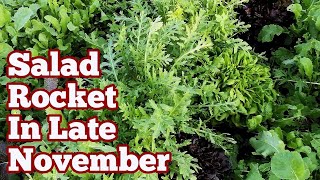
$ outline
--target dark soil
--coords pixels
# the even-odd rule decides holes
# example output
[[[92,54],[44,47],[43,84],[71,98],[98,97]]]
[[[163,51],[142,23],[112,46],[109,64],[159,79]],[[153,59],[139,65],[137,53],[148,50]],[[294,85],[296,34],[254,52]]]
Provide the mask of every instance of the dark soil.
[[[271,24],[275,24],[279,25],[283,27],[289,27],[294,21],[294,17],[292,13],[287,11],[287,7],[291,4],[291,0],[252,0],[241,8],[238,9],[239,19],[247,24],[252,25],[248,32],[242,34],[238,37],[246,41],[254,48],[255,52],[261,53],[262,52],[266,52],[266,56],[269,58],[271,56],[271,52],[281,47],[290,47],[291,41],[283,35],[275,37],[274,41],[270,43],[264,43],[258,42],[257,38],[259,33],[263,27],[263,26]]]
[[[6,144],[4,142],[0,142],[0,180],[4,180],[8,179],[8,175],[6,171],[6,163],[4,162],[7,162],[6,148]]]
[[[202,168],[197,174],[197,179],[202,180],[219,180],[230,179],[229,175],[231,174],[232,167],[228,157],[224,154],[224,151],[215,147],[209,142],[203,138],[199,137],[200,136],[192,135],[194,136],[183,134],[178,135],[178,139],[182,141],[187,139],[191,139],[192,143],[183,149],[183,151],[187,151],[191,156],[198,159],[198,165]]]

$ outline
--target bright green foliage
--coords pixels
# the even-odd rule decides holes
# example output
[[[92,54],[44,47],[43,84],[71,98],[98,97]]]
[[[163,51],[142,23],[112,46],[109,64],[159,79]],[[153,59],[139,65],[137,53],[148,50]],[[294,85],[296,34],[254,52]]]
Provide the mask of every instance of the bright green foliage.
[[[223,148],[233,161],[234,178],[254,180],[267,179],[317,179],[319,170],[319,127],[308,128],[309,132],[292,131],[307,120],[313,121],[320,117],[320,112],[317,100],[319,93],[319,60],[320,42],[319,35],[320,27],[319,2],[306,0],[287,8],[295,14],[297,22],[288,29],[275,25],[266,26],[259,35],[262,42],[270,42],[274,37],[283,33],[301,38],[293,49],[282,48],[275,52],[273,58],[276,68],[273,74],[278,90],[284,87],[289,90],[288,96],[280,96],[276,104],[276,92],[269,68],[265,63],[263,55],[254,53],[249,44],[235,36],[239,33],[246,31],[249,26],[237,20],[236,9],[246,1],[232,0],[154,0],[150,1],[136,0],[129,1],[75,0],[58,1],[54,0],[2,0],[0,5],[0,115],[1,139],[5,139],[6,126],[4,115],[10,113],[5,108],[6,97],[5,84],[9,82],[25,82],[33,89],[46,86],[42,79],[9,79],[4,76],[5,59],[8,53],[14,49],[30,49],[34,55],[46,55],[48,49],[59,48],[63,55],[82,57],[88,48],[98,48],[101,52],[101,67],[103,74],[101,78],[89,79],[79,78],[75,79],[82,89],[103,88],[113,82],[119,90],[119,111],[97,110],[71,110],[57,111],[50,109],[43,111],[20,111],[25,120],[37,119],[41,122],[43,135],[48,132],[48,125],[45,119],[47,114],[57,113],[64,115],[66,121],[77,119],[84,120],[93,116],[98,116],[100,120],[113,119],[119,127],[119,138],[112,143],[94,142],[48,142],[45,135],[43,141],[23,144],[35,146],[38,151],[50,153],[54,151],[67,152],[114,152],[117,144],[129,144],[132,151],[139,154],[147,151],[158,152],[171,151],[173,156],[169,174],[161,176],[138,172],[134,174],[78,174],[70,170],[65,174],[60,174],[54,171],[44,174],[36,173],[26,176],[36,179],[117,179],[121,180],[134,179],[179,179],[196,179],[196,175],[200,168],[196,159],[182,149],[192,141],[178,139],[178,134],[198,135],[219,148]],[[255,150],[254,156],[238,162],[237,149],[248,141]],[[241,137],[219,132],[214,128],[238,129],[259,134],[255,137]],[[60,79],[57,88],[64,88],[65,79]]]
[[[261,64],[262,56],[254,53],[247,43],[234,37],[237,33],[245,31],[248,26],[237,21],[235,10],[242,2],[237,0],[232,0],[223,2],[214,0],[178,1],[167,0],[163,1],[121,1],[77,0],[57,1],[47,0],[37,1],[3,1],[0,10],[6,19],[0,21],[1,66],[5,67],[5,56],[13,49],[30,49],[34,55],[46,55],[47,49],[58,48],[62,51],[62,55],[83,56],[88,48],[97,48],[101,50],[102,56],[101,68],[104,76],[97,79],[76,79],[81,89],[103,88],[114,82],[119,90],[119,110],[114,112],[106,110],[82,110],[78,111],[66,110],[62,112],[66,120],[85,119],[95,115],[101,119],[112,119],[119,125],[119,139],[111,143],[96,143],[48,142],[45,136],[43,141],[29,144],[36,146],[39,151],[46,152],[58,151],[79,152],[93,152],[97,151],[112,152],[117,144],[129,144],[132,152],[141,153],[147,151],[158,152],[171,151],[174,159],[170,165],[171,172],[161,178],[166,179],[196,179],[195,173],[199,170],[196,159],[180,149],[189,144],[189,140],[182,142],[177,138],[177,134],[182,133],[199,135],[218,147],[223,148],[227,154],[235,141],[224,134],[212,131],[211,127],[217,123],[229,126],[248,127],[251,131],[259,128],[263,122],[271,117],[272,102],[275,97],[272,80],[270,78],[269,68]],[[130,175],[77,174],[70,170],[65,175],[59,174],[54,170],[46,174],[32,173],[33,179],[65,179],[69,178],[96,179],[158,179],[158,174],[147,175],[140,172]],[[45,114],[60,113],[49,109],[45,112],[24,111],[20,114],[40,120],[43,126],[42,131],[46,135],[49,126],[45,120]],[[3,77],[1,84],[14,81],[25,81],[33,88],[43,87],[42,80],[27,79],[23,80]],[[65,81],[60,81],[58,86],[63,88]],[[7,95],[3,93],[2,101]]]
[[[310,174],[309,170],[305,167],[305,164],[301,156],[298,152],[290,152],[286,151],[284,152],[278,153],[272,158],[271,163],[271,169],[274,174],[279,178],[281,179],[296,180],[303,180],[307,179],[311,175]]]
[[[17,10],[17,11],[14,15],[12,19],[14,22],[14,24],[15,30],[19,31],[22,27],[23,28],[30,19],[34,12],[29,8],[26,7],[22,7]]]

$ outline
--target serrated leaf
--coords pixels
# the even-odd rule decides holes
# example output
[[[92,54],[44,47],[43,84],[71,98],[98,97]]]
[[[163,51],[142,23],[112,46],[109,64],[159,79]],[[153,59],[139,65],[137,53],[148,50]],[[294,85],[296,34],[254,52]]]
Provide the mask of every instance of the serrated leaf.
[[[14,26],[17,31],[18,31],[25,26],[25,25],[30,19],[33,14],[33,12],[30,8],[24,7],[20,7],[22,8],[19,8],[12,19],[14,22]]]
[[[285,150],[285,145],[284,143],[278,136],[274,131],[262,131],[257,137],[257,138],[254,137],[250,139],[250,144],[255,148],[256,152],[260,154],[265,157],[272,155],[275,153],[277,153],[281,152]]]
[[[301,43],[295,46],[295,48],[298,54],[302,56],[308,56],[308,55],[314,47],[313,43],[307,42],[305,43]]]
[[[274,173],[278,178],[288,180],[303,180],[307,179],[310,175],[310,174],[309,170],[305,167],[305,164],[301,156],[298,152],[294,152],[284,151],[286,152],[281,152],[276,154],[272,157],[271,162],[271,167],[272,173]]]
[[[281,35],[284,31],[284,30],[281,26],[272,24],[271,25],[267,25],[263,27],[258,36],[258,40],[264,43],[265,42],[271,42],[276,34],[277,36]]]

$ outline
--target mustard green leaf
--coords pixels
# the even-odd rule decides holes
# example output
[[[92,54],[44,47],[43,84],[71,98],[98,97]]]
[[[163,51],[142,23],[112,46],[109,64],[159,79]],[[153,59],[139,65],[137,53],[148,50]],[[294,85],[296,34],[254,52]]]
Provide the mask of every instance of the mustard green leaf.
[[[298,152],[293,152],[286,151],[275,154],[272,158],[271,161],[271,167],[272,173],[274,173],[278,178],[288,180],[304,180],[309,178],[310,174],[310,173],[308,169],[305,165],[304,161],[301,156]]]
[[[24,7],[20,7],[22,8],[19,8],[12,19],[14,22],[14,26],[17,31],[18,31],[23,28],[30,19],[33,14],[34,14],[32,10],[30,8]]]
[[[279,153],[285,150],[285,145],[283,141],[279,138],[276,132],[272,131],[263,131],[256,137],[251,138],[250,140],[250,144],[253,146],[257,153],[258,153],[265,157],[272,155],[276,153]]]
[[[265,42],[271,42],[276,34],[277,36],[281,35],[284,31],[284,30],[281,26],[272,24],[271,25],[267,25],[263,27],[258,36],[258,40],[264,43]]]

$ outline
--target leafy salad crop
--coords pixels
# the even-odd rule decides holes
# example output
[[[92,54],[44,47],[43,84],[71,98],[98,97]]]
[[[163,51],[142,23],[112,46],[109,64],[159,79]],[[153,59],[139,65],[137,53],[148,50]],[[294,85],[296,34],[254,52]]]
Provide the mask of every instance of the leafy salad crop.
[[[269,25],[262,29],[259,38],[262,42],[271,42],[274,36],[284,33],[291,39],[298,39],[293,49],[281,48],[275,52],[271,60],[278,65],[272,70],[262,54],[255,53],[252,47],[236,35],[247,31],[249,26],[237,19],[236,9],[246,2],[245,0],[153,0],[149,1],[137,0],[126,1],[76,0],[0,0],[0,115],[0,139],[4,141],[7,128],[5,114],[22,114],[25,120],[38,119],[42,125],[43,134],[48,133],[48,125],[45,120],[46,114],[61,113],[67,122],[74,119],[84,120],[95,115],[102,119],[113,119],[119,127],[119,138],[112,143],[94,142],[50,142],[45,139],[40,142],[21,143],[18,145],[33,145],[41,152],[114,152],[117,144],[129,144],[132,151],[140,154],[146,151],[157,152],[172,151],[173,158],[169,174],[144,174],[140,172],[132,174],[78,174],[70,170],[65,174],[60,174],[54,171],[44,174],[36,173],[22,175],[28,179],[197,179],[200,168],[198,161],[204,160],[194,158],[185,149],[192,143],[192,139],[181,140],[179,135],[186,134],[203,138],[217,148],[223,150],[232,163],[233,173],[227,177],[233,179],[317,179],[320,148],[319,119],[320,115],[319,100],[319,61],[320,1],[309,1],[297,2],[289,7],[290,11],[294,12],[297,22],[289,28],[281,27],[277,25]],[[48,49],[59,48],[63,55],[82,57],[90,47],[100,49],[102,58],[100,66],[104,74],[100,79],[75,78],[81,89],[103,88],[113,82],[119,90],[119,110],[114,112],[106,110],[21,111],[15,110],[10,112],[6,110],[7,93],[5,87],[7,82],[23,82],[30,85],[32,89],[51,86],[63,88],[67,79],[51,80],[26,78],[22,79],[10,79],[5,76],[6,56],[14,49],[22,50],[27,49],[34,55],[46,55]],[[240,151],[243,141],[250,145],[255,152],[248,157],[242,156]],[[243,136],[233,129],[246,132],[246,136]],[[285,95],[283,89],[287,90]]]

